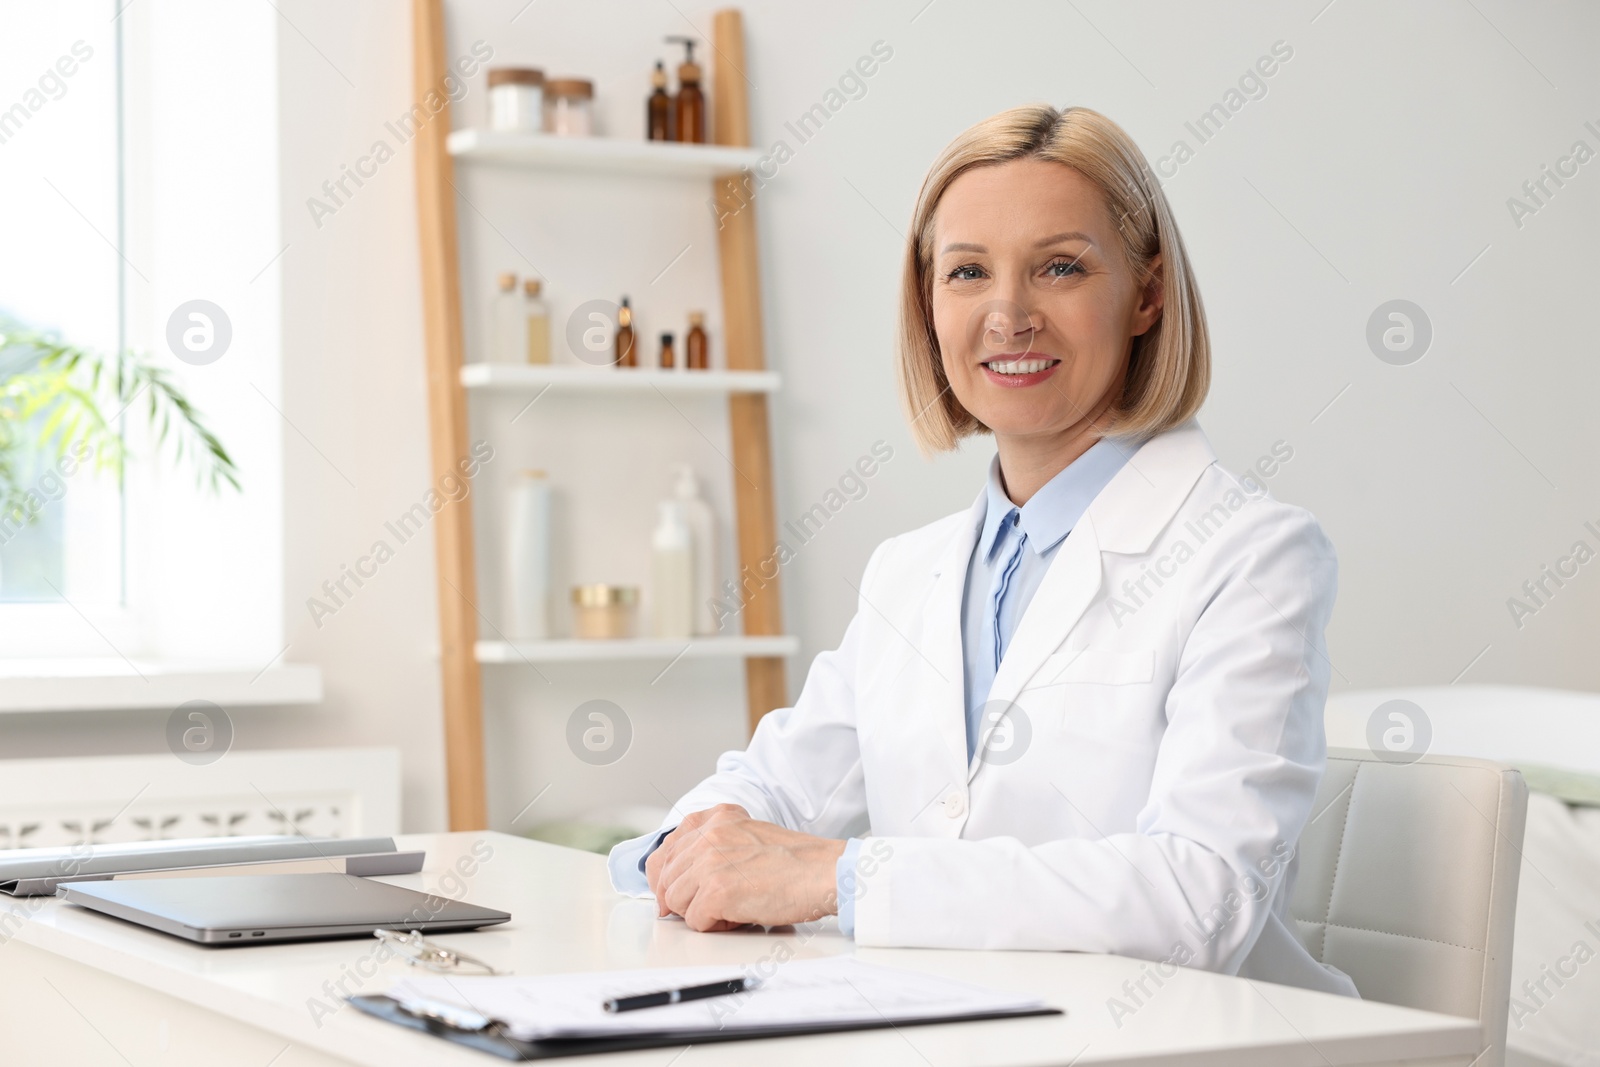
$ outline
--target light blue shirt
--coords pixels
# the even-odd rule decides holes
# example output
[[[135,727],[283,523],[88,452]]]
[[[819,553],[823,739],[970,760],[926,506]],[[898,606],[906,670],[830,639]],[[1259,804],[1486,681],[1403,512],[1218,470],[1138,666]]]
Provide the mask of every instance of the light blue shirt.
[[[983,521],[968,565],[962,609],[962,634],[967,758],[970,764],[982,733],[984,706],[1006,649],[1057,551],[1094,499],[1124,466],[1136,444],[1103,438],[1038,490],[1023,506],[1014,505],[1003,488],[998,455],[991,462],[986,483]],[[615,846],[608,859],[613,884],[622,890],[642,893],[648,889],[643,864],[667,833],[650,833]],[[861,839],[850,839],[836,866],[839,928],[845,935],[853,935],[856,876]]]
[[[968,567],[962,610],[967,754],[969,765],[982,734],[984,706],[1002,658],[1017,627],[1062,543],[1098,494],[1124,466],[1130,453],[1128,444],[1103,438],[1036,492],[1024,506],[1015,506],[1003,488],[998,456],[991,462],[986,485],[986,501],[983,522]]]

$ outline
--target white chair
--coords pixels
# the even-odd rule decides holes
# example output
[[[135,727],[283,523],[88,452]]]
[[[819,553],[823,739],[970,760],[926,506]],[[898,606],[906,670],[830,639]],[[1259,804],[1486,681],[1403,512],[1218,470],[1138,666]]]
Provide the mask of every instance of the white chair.
[[[1350,975],[1363,998],[1480,1020],[1485,1048],[1476,1067],[1500,1067],[1504,1063],[1516,898],[1527,803],[1527,788],[1517,770],[1472,758],[1427,756],[1407,765],[1384,761],[1364,750],[1330,749],[1327,772],[1299,849],[1299,872],[1291,907],[1303,941],[1316,957]]]
[[[1518,895],[1506,1061],[1512,1067],[1592,1067],[1600,1041],[1600,971],[1586,964],[1576,982],[1552,988],[1551,972],[1581,939],[1592,949],[1595,942],[1586,925],[1600,915],[1600,807],[1570,807],[1552,795],[1539,795],[1537,782],[1529,777],[1530,796]],[[1570,789],[1572,774],[1600,779],[1600,694],[1535,687],[1460,684],[1344,691],[1329,694],[1324,715],[1329,745],[1366,749],[1369,727],[1383,705],[1398,699],[1413,704],[1411,715],[1424,725],[1429,752],[1484,758],[1542,770],[1546,789]],[[1560,770],[1562,778],[1551,779],[1551,768]]]

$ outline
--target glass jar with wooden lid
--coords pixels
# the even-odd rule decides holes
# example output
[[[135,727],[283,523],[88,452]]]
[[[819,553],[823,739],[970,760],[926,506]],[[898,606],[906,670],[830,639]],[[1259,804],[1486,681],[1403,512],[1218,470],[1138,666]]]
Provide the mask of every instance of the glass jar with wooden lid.
[[[540,69],[521,67],[490,68],[487,75],[491,129],[502,131],[537,133],[543,131],[543,87],[546,79]]]
[[[584,137],[593,135],[593,106],[594,84],[587,79],[571,78],[548,79],[544,86],[544,127],[546,132],[560,136],[575,136]]]

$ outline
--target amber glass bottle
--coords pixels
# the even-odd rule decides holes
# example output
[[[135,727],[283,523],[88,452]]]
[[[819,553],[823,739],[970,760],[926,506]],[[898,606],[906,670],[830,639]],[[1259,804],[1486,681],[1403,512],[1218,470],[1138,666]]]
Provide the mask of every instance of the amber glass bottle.
[[[647,139],[653,141],[668,141],[674,139],[674,132],[672,124],[671,99],[666,90],[667,76],[662,62],[657,60],[651,79],[653,89],[647,100]]]
[[[661,333],[660,338],[661,346],[660,351],[659,366],[664,369],[672,369],[675,365],[674,337],[672,333]]]
[[[633,325],[633,315],[628,298],[624,296],[618,313],[615,340],[615,362],[617,366],[632,367],[637,366],[637,350],[635,333]]]
[[[687,143],[705,143],[705,98],[700,85],[701,69],[693,60],[694,39],[675,35],[665,40],[684,44],[686,51],[685,61],[678,68],[679,89],[674,100],[676,140]]]
[[[702,370],[709,369],[708,339],[703,326],[703,312],[691,312],[689,316],[690,327],[686,337],[686,368],[692,370]]]

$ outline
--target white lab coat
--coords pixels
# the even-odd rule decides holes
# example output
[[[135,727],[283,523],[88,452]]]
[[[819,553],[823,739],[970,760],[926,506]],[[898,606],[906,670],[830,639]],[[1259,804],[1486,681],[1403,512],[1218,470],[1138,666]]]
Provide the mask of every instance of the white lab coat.
[[[859,584],[858,609],[838,649],[817,655],[796,704],[765,716],[745,751],[724,754],[715,773],[679,802],[674,818],[723,802],[741,804],[754,817],[825,837],[872,836],[861,848],[854,917],[856,942],[870,946],[1106,951],[1354,996],[1353,983],[1304,948],[1288,910],[1298,841],[1326,763],[1322,716],[1330,669],[1323,638],[1336,590],[1336,554],[1312,516],[1221,470],[1200,426],[1192,422],[1148,440],[1096,498],[1059,550],[1004,654],[986,707],[1014,707],[1008,718],[986,717],[977,759],[966,759],[961,611],[965,574],[984,511],[982,492],[971,508],[885,542],[874,551]]]

